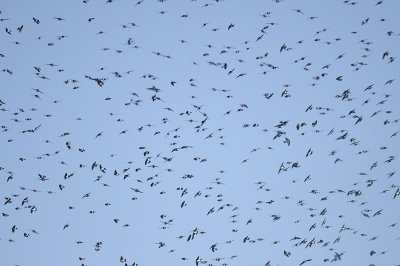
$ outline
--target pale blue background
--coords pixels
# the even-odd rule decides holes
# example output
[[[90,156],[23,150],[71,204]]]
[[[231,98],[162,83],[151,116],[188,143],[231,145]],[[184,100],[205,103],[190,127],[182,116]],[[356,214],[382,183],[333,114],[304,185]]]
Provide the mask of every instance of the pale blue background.
[[[0,98],[2,102],[0,144],[0,197],[11,197],[12,203],[0,207],[9,217],[0,216],[0,265],[123,265],[119,262],[121,254],[130,265],[194,265],[197,256],[214,265],[263,265],[269,261],[274,265],[299,265],[303,260],[312,259],[307,265],[329,264],[335,253],[343,253],[340,265],[399,265],[399,225],[389,226],[399,222],[399,198],[393,199],[399,180],[398,170],[399,136],[390,137],[399,130],[399,62],[399,18],[400,2],[385,0],[379,5],[369,0],[353,4],[340,1],[242,1],[238,0],[212,1],[145,0],[140,4],[133,0],[95,1],[20,1],[2,0],[0,18],[9,18],[0,23],[0,69],[12,69],[13,75],[0,71]],[[300,166],[277,174],[282,162],[298,162]],[[280,129],[287,134],[274,140],[276,125],[287,120],[288,124]],[[315,237],[317,243],[310,248],[293,246],[304,239],[310,241]],[[102,88],[84,76],[107,79]],[[107,169],[105,174],[90,167],[95,160]],[[196,227],[203,232],[187,243],[187,237]],[[152,85],[160,89],[157,94],[163,101],[152,101]],[[350,89],[350,102],[334,96]],[[174,221],[162,229],[161,213]],[[34,66],[39,67],[48,80],[38,78]],[[364,119],[356,125],[357,118],[347,114],[352,110]],[[171,153],[172,149],[184,145],[194,147]],[[346,195],[350,190],[361,190],[362,196]],[[290,98],[280,97],[286,83]],[[41,124],[36,133],[20,133]],[[157,169],[143,165],[147,156]],[[196,128],[205,117],[201,112],[209,117],[197,133]],[[129,167],[130,176],[124,180],[122,170]],[[38,211],[31,214],[26,205],[36,206]],[[346,140],[335,140],[343,134],[346,129],[348,133]],[[46,175],[49,181],[39,181],[38,174]],[[182,197],[178,187],[186,188],[188,193]],[[100,240],[103,244],[97,253],[94,247]],[[269,101],[263,96],[266,92],[274,94]],[[369,210],[370,219],[362,215],[362,210]],[[303,122],[308,124],[297,131],[296,125]],[[283,143],[285,136],[291,140],[291,146]],[[209,248],[216,243],[218,250],[213,253]],[[193,179],[182,179],[185,174],[193,174]],[[173,57],[169,59],[151,52],[157,52]],[[329,228],[320,227],[324,217]],[[357,146],[351,145],[350,138],[360,142]],[[280,52],[283,43],[291,49]],[[390,156],[396,157],[391,163],[384,163]],[[264,190],[258,188],[257,182],[264,182]],[[290,258],[283,255],[284,250],[292,252]],[[377,180],[368,188],[367,179]],[[64,181],[64,173],[75,175]],[[242,243],[246,236],[255,242]],[[93,182],[99,174],[103,176],[100,182]],[[21,206],[24,197],[29,197],[29,202]],[[159,241],[167,243],[165,247],[158,248]],[[118,72],[123,76],[117,79],[112,72]],[[384,51],[389,51],[389,56],[382,60]],[[352,229],[339,232],[343,225]],[[314,106],[310,112],[304,112],[309,105]],[[142,193],[136,193],[129,188],[138,188]],[[156,79],[142,77],[151,73]],[[15,233],[10,232],[13,225],[18,227]],[[14,177],[7,183],[10,170]],[[372,217],[381,208],[383,214]],[[282,217],[273,222],[273,214]],[[174,159],[165,163],[163,156]],[[222,64],[213,67],[208,61]],[[305,157],[311,147],[313,155]],[[184,199],[188,206],[179,207]],[[38,88],[43,94],[37,93],[31,88]],[[71,144],[70,151],[65,144],[68,140]],[[212,206],[216,212],[207,215]],[[387,64],[391,55],[395,62]],[[316,107],[331,108],[327,112]],[[369,170],[375,161],[378,167]],[[295,235],[301,240],[290,241]],[[267,58],[255,59],[267,53]],[[208,160],[202,163],[194,157]],[[303,182],[309,174],[312,180]],[[325,207],[328,213],[319,215]],[[66,186],[61,192],[58,184]],[[278,67],[275,71],[266,64]],[[336,157],[343,161],[334,164]],[[41,21],[35,25],[33,17]],[[60,137],[65,131],[71,135]],[[389,179],[389,172],[397,172]],[[223,184],[215,184],[217,177]],[[121,175],[113,176],[114,169]],[[16,30],[23,25],[21,34]],[[130,37],[133,45],[126,44]],[[371,249],[378,253],[370,256]],[[308,231],[315,222],[316,228]],[[364,91],[372,83],[372,89]],[[340,236],[340,242],[332,244]],[[192,105],[201,106],[199,111]]]

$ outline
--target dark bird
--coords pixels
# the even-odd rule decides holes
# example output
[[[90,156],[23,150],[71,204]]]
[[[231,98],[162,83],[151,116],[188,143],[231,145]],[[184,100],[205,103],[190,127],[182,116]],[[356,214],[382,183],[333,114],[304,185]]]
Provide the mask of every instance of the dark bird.
[[[282,51],[287,49],[287,48],[286,44],[283,44],[280,48],[280,52],[282,52]]]

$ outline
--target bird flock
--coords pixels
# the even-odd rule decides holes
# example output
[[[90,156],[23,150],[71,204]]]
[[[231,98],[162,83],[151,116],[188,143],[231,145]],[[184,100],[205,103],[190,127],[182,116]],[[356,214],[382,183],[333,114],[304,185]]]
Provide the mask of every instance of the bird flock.
[[[400,96],[398,91],[400,44],[399,2],[394,0],[332,1],[257,0],[253,1],[227,0],[116,0],[32,1],[4,1],[0,6],[0,197],[0,265],[210,265],[400,265],[400,237],[399,126]]]

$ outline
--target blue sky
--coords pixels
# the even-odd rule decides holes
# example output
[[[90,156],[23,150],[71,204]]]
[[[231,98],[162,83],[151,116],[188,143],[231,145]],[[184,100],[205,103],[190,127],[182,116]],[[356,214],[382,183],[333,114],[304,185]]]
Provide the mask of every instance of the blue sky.
[[[400,260],[396,247],[400,238],[398,204],[399,101],[397,89],[399,77],[399,18],[395,12],[400,8],[398,1],[243,1],[235,0],[213,1],[131,0],[95,1],[21,1],[4,1],[0,7],[0,82],[1,86],[0,181],[1,210],[0,223],[1,265],[197,265],[224,265],[320,265],[334,263],[344,265],[398,265]]]

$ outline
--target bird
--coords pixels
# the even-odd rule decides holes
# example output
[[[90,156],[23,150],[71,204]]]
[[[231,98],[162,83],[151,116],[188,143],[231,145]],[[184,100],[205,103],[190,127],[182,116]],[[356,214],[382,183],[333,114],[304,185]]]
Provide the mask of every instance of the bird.
[[[286,44],[283,44],[280,48],[280,52],[282,52],[282,51],[287,49],[287,48]]]
[[[400,195],[400,188],[397,188],[396,192],[394,194],[393,199],[397,198],[396,197]]]
[[[82,200],[84,198],[88,198],[89,197],[91,193],[90,192],[85,194],[82,196]]]

